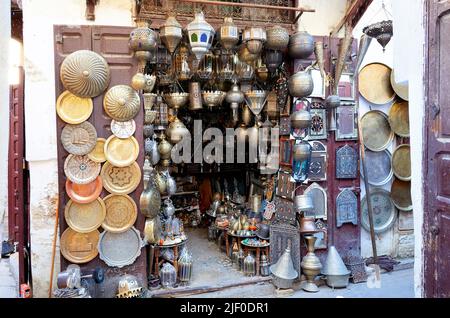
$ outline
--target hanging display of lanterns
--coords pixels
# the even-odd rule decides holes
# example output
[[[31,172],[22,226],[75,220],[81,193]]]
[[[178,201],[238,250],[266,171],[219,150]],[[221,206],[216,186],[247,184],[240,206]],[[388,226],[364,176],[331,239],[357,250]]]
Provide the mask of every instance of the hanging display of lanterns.
[[[261,27],[247,27],[243,32],[242,39],[250,53],[255,54],[260,54],[262,50],[263,46],[267,39],[267,37],[265,29]]]
[[[215,33],[214,29],[210,24],[206,22],[203,12],[196,12],[194,20],[187,25],[187,29],[188,33],[190,46],[192,51],[195,55],[199,62],[202,58],[211,47]]]
[[[232,18],[230,17],[226,17],[224,18],[224,22],[222,25],[219,29],[219,41],[223,48],[227,50],[231,50],[239,41],[239,34],[237,26],[234,23]]]
[[[170,53],[174,53],[176,49],[182,38],[182,27],[175,18],[177,15],[170,13],[167,18],[163,25],[161,26],[160,31],[160,38],[163,43]]]

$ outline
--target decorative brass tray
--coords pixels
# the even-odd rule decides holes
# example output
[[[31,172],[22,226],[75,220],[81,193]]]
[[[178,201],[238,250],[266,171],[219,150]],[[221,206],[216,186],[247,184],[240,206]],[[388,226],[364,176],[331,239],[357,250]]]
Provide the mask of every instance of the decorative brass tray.
[[[394,152],[392,156],[392,164],[394,175],[399,179],[403,181],[407,181],[411,180],[411,169],[410,148],[410,144],[402,144],[397,147]]]
[[[112,134],[106,141],[104,147],[104,152],[107,160],[112,164],[117,167],[123,167],[131,165],[137,158],[139,154],[139,145],[137,141],[134,137],[123,139],[117,137]]]
[[[116,137],[124,139],[127,138],[132,137],[135,132],[136,128],[136,124],[134,120],[132,118],[131,120],[122,122],[120,121],[112,120],[111,123],[111,131]]]
[[[386,149],[391,143],[394,137],[394,134],[390,127],[386,113],[377,110],[373,110],[364,114],[361,119],[361,125],[363,142],[366,147],[370,150],[375,151],[382,151]]]
[[[395,97],[395,93],[391,85],[390,77],[391,75],[391,68],[384,64],[380,63],[372,63],[363,67],[359,73],[359,91],[362,96],[369,102],[377,105],[381,105],[386,104],[392,101]]]
[[[83,204],[77,203],[71,200],[66,204],[64,215],[66,221],[70,228],[80,233],[88,233],[99,228],[103,222],[105,218],[106,214],[106,209],[105,204],[101,198],[98,198],[90,203]]]
[[[127,195],[119,195],[111,194],[103,198],[106,206],[106,216],[102,225],[105,230],[116,233],[120,233],[125,231],[132,227],[135,222],[137,218],[137,206],[133,199]]]
[[[106,159],[104,152],[104,145],[106,141],[106,139],[104,138],[97,138],[97,140],[95,146],[91,152],[87,154],[90,159],[94,161],[100,163],[102,163],[107,160]]]
[[[95,230],[89,233],[80,233],[75,231],[69,227],[65,230],[61,236],[60,241],[60,250],[62,255],[68,260],[73,263],[79,264],[88,262],[95,258],[98,254],[98,250],[97,248],[100,234],[98,230]]]
[[[117,85],[110,88],[105,95],[103,101],[104,110],[108,116],[117,121],[128,121],[132,119],[139,113],[140,109],[140,98],[138,93],[134,89],[127,85]]]
[[[117,167],[106,161],[102,168],[101,175],[103,180],[104,188],[109,192],[113,194],[128,194],[134,191],[138,186],[141,181],[141,171],[139,166],[135,161],[132,165],[124,167]]]
[[[86,156],[71,155],[66,158],[64,165],[64,171],[67,178],[74,183],[81,184],[87,184],[95,180],[99,174],[101,169],[101,165],[93,161]]]
[[[61,133],[61,142],[66,151],[72,154],[77,155],[85,155],[92,151],[96,145],[97,139],[97,133],[95,128],[90,122],[84,122],[76,125],[69,124],[65,125]]]
[[[79,97],[66,90],[58,98],[56,104],[56,110],[59,117],[65,122],[69,124],[79,124],[87,120],[91,116],[93,109],[93,102],[91,98],[87,98]]]
[[[101,193],[103,189],[103,184],[102,179],[99,175],[93,182],[86,184],[78,184],[74,183],[68,179],[66,181],[65,187],[67,195],[75,202],[84,204],[89,203],[97,199]]]
[[[403,181],[395,178],[391,186],[391,198],[394,204],[399,210],[404,211],[411,211],[413,207],[412,205],[411,190],[411,181]]]
[[[409,137],[410,133],[409,116],[409,111],[408,102],[404,101],[396,101],[391,107],[389,113],[389,122],[391,127],[395,134],[401,137]]]

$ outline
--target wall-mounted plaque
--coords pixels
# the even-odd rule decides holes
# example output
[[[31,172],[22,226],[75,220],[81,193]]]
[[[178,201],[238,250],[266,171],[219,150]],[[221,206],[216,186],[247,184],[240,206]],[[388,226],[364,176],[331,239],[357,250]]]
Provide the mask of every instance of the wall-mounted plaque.
[[[280,223],[276,224],[272,224],[270,228],[270,243],[271,241],[270,253],[271,263],[275,264],[288,246],[290,247],[291,255],[294,267],[295,270],[299,273],[301,273],[300,260],[301,262],[300,247],[300,233],[298,229],[294,226],[287,224]]]
[[[336,199],[336,226],[339,227],[343,225],[341,224],[347,223],[351,223],[357,225],[358,220],[357,211],[357,207],[358,201],[357,197],[353,191],[349,189],[343,189],[338,195]]]
[[[296,225],[296,211],[295,213],[293,202],[289,200],[276,196],[274,200],[275,206],[275,218],[274,223],[282,223],[287,224]]]
[[[314,217],[316,218],[327,219],[327,195],[325,191],[321,186],[316,183],[312,183],[304,192],[304,194],[308,194],[312,196],[313,200],[314,210],[312,211],[304,212],[306,217],[307,216]]]
[[[312,151],[309,170],[308,175],[308,182],[315,181],[325,181],[327,177],[327,155],[326,146],[322,143],[318,141],[312,141],[310,143],[312,147]]]
[[[279,134],[282,136],[285,135],[290,135],[291,129],[291,121],[289,116],[285,116],[287,117],[281,117],[280,120]]]
[[[335,140],[338,141],[351,140],[355,140],[358,138],[357,115],[357,110],[356,106],[354,102],[341,102],[341,106],[336,108],[336,129]]]
[[[294,191],[295,187],[295,182],[291,181],[291,172],[289,171],[280,170],[278,173],[278,181],[276,194],[279,196],[289,200],[293,200]]]
[[[357,177],[358,161],[358,155],[356,150],[352,147],[346,144],[346,145],[341,147],[336,150],[336,179],[353,179]]]
[[[327,123],[326,110],[324,109],[312,109],[310,110],[311,116],[311,124],[309,128],[309,140],[314,140],[327,139]]]

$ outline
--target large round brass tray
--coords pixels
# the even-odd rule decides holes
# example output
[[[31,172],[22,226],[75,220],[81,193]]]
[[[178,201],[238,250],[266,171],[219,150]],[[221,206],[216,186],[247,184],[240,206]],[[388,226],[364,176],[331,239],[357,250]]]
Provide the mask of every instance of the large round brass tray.
[[[119,167],[123,167],[131,165],[137,158],[139,154],[139,145],[137,141],[134,137],[123,139],[119,138],[112,134],[106,141],[104,147],[104,151],[106,158],[109,162],[115,166]]]
[[[106,206],[106,216],[102,225],[105,230],[116,233],[120,233],[125,231],[129,229],[135,222],[137,218],[137,206],[133,199],[127,195],[119,195],[111,194],[103,198]]]
[[[101,174],[103,181],[104,188],[109,192],[113,194],[128,194],[134,191],[138,186],[141,181],[141,171],[139,166],[135,161],[132,165],[124,167],[117,167],[106,161],[102,169]]]
[[[110,70],[107,62],[102,56],[92,51],[86,50],[80,50],[72,53],[67,56],[62,63],[60,70],[60,78],[65,88],[75,95],[82,97],[94,97],[99,95],[108,87],[110,80]]]
[[[386,231],[392,227],[396,219],[397,211],[391,199],[389,192],[383,189],[379,188],[371,189],[371,201],[373,212],[373,217],[374,229],[375,233],[381,233]],[[368,211],[366,197],[364,197],[361,202],[361,224],[363,228],[370,232],[370,228],[368,215]]]
[[[402,99],[406,101],[410,100],[409,99],[409,91],[408,84],[407,82],[397,83],[395,79],[395,70],[392,70],[391,75],[390,82],[391,80],[391,85],[396,94]]]
[[[375,151],[382,151],[386,149],[391,143],[394,137],[394,134],[390,127],[386,113],[377,110],[373,110],[369,111],[362,116],[361,121],[362,136],[364,145],[370,150]]]
[[[399,179],[403,181],[407,181],[411,180],[411,169],[410,148],[410,144],[402,144],[397,147],[394,152],[392,158],[392,164],[394,175]]]
[[[67,179],[65,184],[66,192],[71,199],[75,202],[84,204],[89,203],[97,199],[102,192],[103,188],[102,178],[99,175],[93,182],[86,184],[78,184],[74,183],[68,179]]]
[[[107,160],[106,159],[104,152],[104,145],[106,141],[106,139],[104,138],[97,138],[97,140],[95,146],[91,152],[87,154],[90,159],[94,161],[100,163],[102,163]]]
[[[79,155],[85,155],[92,151],[96,145],[97,139],[97,134],[96,130],[94,126],[88,122],[84,122],[80,124],[74,125],[69,124],[65,125],[61,133],[61,142],[66,151],[72,154]]]
[[[114,233],[107,231],[101,232],[98,244],[99,256],[109,267],[122,267],[133,264],[137,258],[141,253],[141,249],[144,245],[138,230],[132,227],[123,233]]]
[[[394,204],[399,210],[404,211],[411,211],[413,207],[412,205],[411,190],[411,181],[404,181],[397,179],[395,179],[392,184],[391,189],[391,198]]]
[[[69,124],[79,124],[85,121],[89,118],[92,113],[93,109],[93,103],[91,98],[87,98],[79,97],[67,90],[60,94],[56,103],[56,110],[59,117],[65,122]]]
[[[98,230],[95,230],[89,233],[80,233],[75,231],[69,227],[65,230],[61,236],[60,241],[60,250],[62,255],[68,260],[73,263],[79,264],[88,262],[95,258],[98,254],[98,247],[97,249],[100,234]]]
[[[369,102],[374,104],[381,105],[386,104],[392,101],[395,96],[395,92],[392,88],[390,80],[391,72],[391,68],[384,64],[380,63],[372,63],[363,67],[359,73],[359,78],[358,76],[359,84],[359,91],[362,96]]]
[[[129,86],[125,85],[117,85],[110,88],[105,95],[103,102],[104,109],[107,115],[113,119],[117,121],[128,121],[132,119],[139,113],[140,109],[140,98],[138,93],[134,89]]]
[[[409,111],[408,102],[404,101],[396,101],[391,107],[389,113],[389,117],[388,119],[391,127],[395,134],[401,137],[409,137],[410,133],[409,116]]]
[[[365,158],[367,169],[368,178],[368,182],[372,185],[376,186],[380,186],[385,184],[391,180],[393,173],[391,162],[391,153],[387,149],[383,151],[377,152],[372,151],[367,149],[365,152]],[[363,178],[365,177],[363,174],[363,169],[361,169],[361,174]]]
[[[93,161],[86,156],[71,155],[66,158],[64,165],[64,171],[67,178],[74,183],[81,184],[87,184],[95,180],[99,174],[101,169],[101,165]]]
[[[105,204],[101,198],[98,198],[90,203],[83,204],[77,203],[71,200],[66,204],[64,215],[66,221],[70,228],[80,233],[88,233],[93,231],[100,227],[104,220],[106,215],[106,209]]]

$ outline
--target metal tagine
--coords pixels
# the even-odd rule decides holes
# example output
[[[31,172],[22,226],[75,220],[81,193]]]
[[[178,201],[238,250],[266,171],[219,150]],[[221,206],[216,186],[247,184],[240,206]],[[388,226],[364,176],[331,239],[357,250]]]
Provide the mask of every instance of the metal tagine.
[[[176,19],[176,14],[170,13],[167,18],[163,25],[161,26],[160,31],[160,38],[163,43],[170,53],[174,53],[176,49],[182,38],[182,27]]]
[[[231,50],[239,41],[239,34],[237,26],[234,23],[232,18],[230,17],[226,17],[224,18],[224,22],[222,25],[219,30],[219,40],[222,47],[228,50]]]
[[[327,257],[323,267],[321,270],[321,274],[326,275],[326,281],[327,285],[333,288],[340,288],[347,287],[349,280],[350,272],[345,265],[335,246],[330,246]]]
[[[314,39],[308,32],[304,31],[298,31],[291,36],[289,42],[289,46],[288,48],[289,54],[292,58],[301,59],[309,57],[313,53],[314,49]]]
[[[293,75],[289,78],[288,83],[289,92],[291,96],[300,98],[309,96],[313,92],[314,88],[314,82],[309,69],[303,71],[299,71]]]
[[[281,256],[278,260],[276,264],[270,266],[270,270],[273,276],[272,282],[276,288],[287,289],[291,288],[294,280],[298,277],[298,272],[294,268],[294,267],[291,255],[290,248],[288,247]]]
[[[307,245],[308,253],[304,256],[302,260],[301,265],[303,272],[307,278],[307,281],[302,285],[302,289],[309,292],[318,292],[319,290],[317,286],[314,282],[314,278],[319,274],[322,267],[322,265],[318,257],[314,253],[314,245],[317,238],[312,235],[305,235],[305,240]]]
[[[276,25],[272,27],[271,27],[266,30],[267,40],[266,45],[265,43],[266,48],[273,50],[281,50],[279,51],[286,49],[289,43],[289,32],[284,28],[280,26]]]
[[[187,25],[187,29],[188,33],[190,46],[192,51],[195,55],[199,62],[202,58],[211,47],[213,39],[215,32],[213,28],[210,24],[206,22],[203,12],[195,13],[195,19]]]

